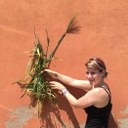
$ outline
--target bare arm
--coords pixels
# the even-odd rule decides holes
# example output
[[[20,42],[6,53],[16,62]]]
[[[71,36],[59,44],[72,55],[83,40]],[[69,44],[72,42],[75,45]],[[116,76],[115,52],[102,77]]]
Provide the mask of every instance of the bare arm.
[[[73,87],[79,88],[85,90],[91,90],[92,88],[92,87],[89,82],[90,81],[84,80],[78,80],[68,76],[62,74],[51,70],[49,69],[47,69],[43,70],[49,74],[47,75],[49,75],[54,78],[60,81],[61,81],[66,84]]]
[[[101,89],[93,89],[88,92],[83,96],[81,98],[77,99],[63,86],[64,85],[60,83],[55,81],[53,81],[51,82],[51,86],[53,89],[57,89],[61,91],[64,95],[71,105],[77,108],[85,108],[93,105],[99,107],[103,107],[108,101],[107,102],[108,96],[106,94],[106,92]]]
[[[78,99],[76,99],[69,91],[65,96],[66,98],[71,105],[77,108],[83,108],[83,109],[90,106],[94,105],[95,106],[97,102],[96,95],[91,91],[90,91],[82,97]]]

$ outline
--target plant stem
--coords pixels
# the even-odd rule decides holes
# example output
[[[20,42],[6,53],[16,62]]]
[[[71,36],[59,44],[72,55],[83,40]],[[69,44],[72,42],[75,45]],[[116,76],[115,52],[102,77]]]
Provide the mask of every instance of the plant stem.
[[[64,38],[66,35],[66,33],[64,33],[61,37],[56,46],[49,56],[48,61],[49,59],[49,62],[48,67],[49,67],[53,57],[54,56],[56,51]]]

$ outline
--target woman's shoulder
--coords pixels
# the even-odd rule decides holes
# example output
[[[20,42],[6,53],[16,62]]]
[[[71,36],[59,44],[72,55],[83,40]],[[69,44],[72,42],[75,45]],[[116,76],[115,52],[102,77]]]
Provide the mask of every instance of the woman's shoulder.
[[[103,107],[107,105],[110,99],[110,95],[109,94],[104,88],[98,87],[96,88],[91,91],[95,91],[94,92],[97,97],[97,102],[96,106],[99,107]]]
[[[91,90],[93,91],[93,92],[100,96],[103,95],[108,96],[109,92],[109,89],[104,87],[98,87]]]

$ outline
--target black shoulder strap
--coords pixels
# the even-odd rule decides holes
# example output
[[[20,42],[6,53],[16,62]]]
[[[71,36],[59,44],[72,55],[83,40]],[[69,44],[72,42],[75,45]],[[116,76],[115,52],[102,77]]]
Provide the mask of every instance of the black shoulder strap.
[[[107,93],[109,97],[109,101],[111,101],[111,93],[109,89],[109,88],[104,85],[100,87],[103,88]]]

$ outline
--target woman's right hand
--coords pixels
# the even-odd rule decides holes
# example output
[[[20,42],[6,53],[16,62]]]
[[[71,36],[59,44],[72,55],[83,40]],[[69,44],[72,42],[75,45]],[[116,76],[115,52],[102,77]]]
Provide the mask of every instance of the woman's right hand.
[[[43,69],[43,73],[46,73],[53,78],[57,78],[58,74],[58,73],[54,71],[49,69],[45,69],[44,71]]]

